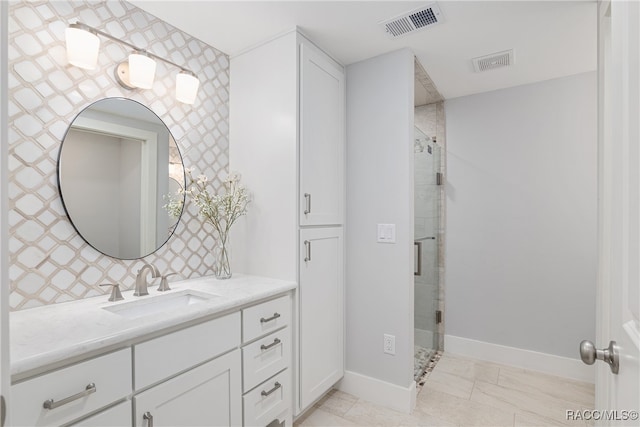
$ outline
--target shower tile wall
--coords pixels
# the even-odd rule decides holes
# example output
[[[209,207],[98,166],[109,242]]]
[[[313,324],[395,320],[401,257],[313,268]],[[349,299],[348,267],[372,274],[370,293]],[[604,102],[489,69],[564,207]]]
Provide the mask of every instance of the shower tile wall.
[[[125,290],[133,286],[137,269],[142,265],[142,260],[122,261],[105,256],[91,248],[75,231],[65,214],[57,189],[56,164],[62,137],[73,118],[86,106],[105,97],[128,97],[149,106],[169,127],[181,151],[187,167],[193,167],[213,179],[214,186],[219,189],[228,170],[228,119],[229,61],[226,55],[126,2],[118,1],[12,1],[9,13],[9,196],[10,308],[16,310],[89,297],[105,293],[99,283],[120,283]],[[153,89],[128,91],[114,82],[113,67],[127,57],[129,48],[102,37],[98,67],[93,72],[67,65],[64,38],[65,27],[76,19],[192,69],[200,79],[199,95],[194,105],[181,104],[174,99],[175,69],[159,61]],[[213,274],[211,251],[215,243],[191,207],[182,217],[175,234],[164,247],[143,260],[154,263],[162,272],[175,271],[185,278]]]
[[[435,240],[422,240],[422,276],[415,276],[415,291],[414,306],[416,335],[415,344],[428,348],[443,349],[443,337],[444,327],[443,323],[436,325],[435,310],[444,310],[444,256],[444,199],[442,195],[445,186],[436,186],[436,176],[434,166],[441,172],[445,173],[445,156],[444,109],[443,102],[415,107],[415,126],[428,136],[436,139],[438,146],[434,145],[432,155],[427,150],[415,154],[414,160],[415,180],[415,226],[414,235],[416,239],[423,237],[436,237]]]

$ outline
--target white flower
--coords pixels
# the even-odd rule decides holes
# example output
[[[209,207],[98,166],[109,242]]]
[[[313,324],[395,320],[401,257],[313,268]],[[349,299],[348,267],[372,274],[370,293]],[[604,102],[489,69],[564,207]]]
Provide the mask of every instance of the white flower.
[[[235,172],[229,174],[227,181],[224,181],[223,194],[216,194],[212,183],[210,192],[208,178],[203,174],[198,175],[196,180],[192,177],[193,168],[185,168],[185,172],[188,174],[189,182],[182,194],[187,194],[198,210],[199,217],[214,227],[220,239],[226,241],[230,228],[237,219],[247,213],[247,206],[251,198],[247,189],[239,183],[240,174]],[[176,213],[181,212],[182,206],[181,199],[165,205],[165,209]]]

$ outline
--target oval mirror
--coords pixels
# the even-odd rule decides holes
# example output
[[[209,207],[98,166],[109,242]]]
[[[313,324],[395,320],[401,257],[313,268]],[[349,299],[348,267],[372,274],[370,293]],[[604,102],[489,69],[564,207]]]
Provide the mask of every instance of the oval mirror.
[[[163,207],[166,203],[165,195],[174,193],[185,186],[184,168],[181,156],[175,141],[167,127],[158,116],[145,106],[133,100],[121,98],[106,98],[92,104],[79,113],[69,127],[62,142],[58,162],[58,185],[65,210],[75,229],[87,243],[105,255],[121,259],[134,259],[146,256],[161,248],[173,233],[180,217],[171,217]]]

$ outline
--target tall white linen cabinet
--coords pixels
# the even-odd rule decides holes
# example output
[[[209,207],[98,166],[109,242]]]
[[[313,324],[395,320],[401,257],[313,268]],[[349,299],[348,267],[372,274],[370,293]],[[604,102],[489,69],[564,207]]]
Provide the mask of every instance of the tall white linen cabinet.
[[[295,281],[299,284],[296,297],[294,332],[294,414],[298,415],[329,390],[344,374],[344,249],[343,232],[345,213],[345,81],[344,68],[296,29],[230,58],[230,170],[241,174],[241,182],[251,191],[252,199],[247,217],[243,218],[232,234],[232,269],[239,272]]]

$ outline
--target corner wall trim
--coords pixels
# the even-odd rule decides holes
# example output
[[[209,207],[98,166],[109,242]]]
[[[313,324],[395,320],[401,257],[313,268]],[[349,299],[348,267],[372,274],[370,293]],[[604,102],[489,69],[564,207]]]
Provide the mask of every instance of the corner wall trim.
[[[350,371],[345,371],[344,377],[336,386],[337,389],[355,396],[361,399],[385,406],[405,413],[410,414],[416,406],[416,384],[413,380],[408,387],[403,387]]]
[[[444,352],[487,361],[540,372],[565,378],[594,383],[595,379],[595,367],[584,365],[581,360],[512,347],[449,335],[445,335]]]

